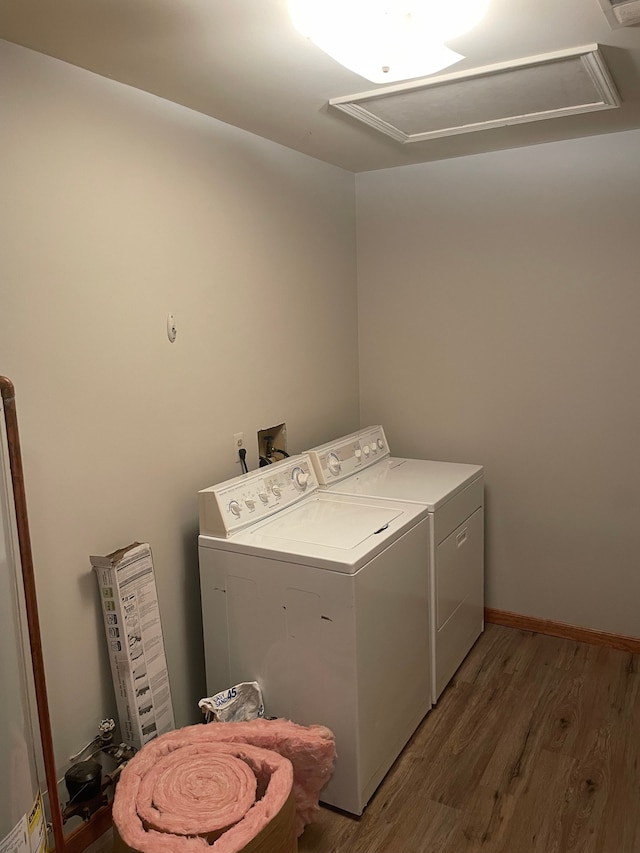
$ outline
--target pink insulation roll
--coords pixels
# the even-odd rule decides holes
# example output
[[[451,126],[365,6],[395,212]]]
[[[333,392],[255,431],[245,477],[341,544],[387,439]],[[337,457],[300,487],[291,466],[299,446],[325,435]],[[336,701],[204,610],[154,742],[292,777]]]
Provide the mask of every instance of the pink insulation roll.
[[[259,719],[248,722],[196,725],[165,734],[146,744],[124,769],[117,786],[113,806],[113,819],[121,838],[130,848],[141,853],[196,853],[207,850],[213,853],[238,853],[250,849],[288,853],[296,850],[295,839],[316,814],[320,792],[332,773],[335,756],[335,741],[332,733],[323,726],[301,726],[288,721]],[[266,839],[265,844],[257,845],[250,843],[259,838]]]

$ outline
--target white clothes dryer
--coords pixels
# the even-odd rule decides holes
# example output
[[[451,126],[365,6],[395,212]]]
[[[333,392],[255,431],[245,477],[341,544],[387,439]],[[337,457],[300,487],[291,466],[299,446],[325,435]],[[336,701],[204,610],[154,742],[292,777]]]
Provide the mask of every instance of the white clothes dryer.
[[[383,426],[373,426],[332,441],[308,451],[320,484],[333,493],[375,497],[420,503],[429,511],[429,559],[432,701],[434,705],[484,628],[484,489],[483,466],[391,457]]]
[[[429,545],[429,517],[424,506],[395,500],[346,495],[320,490],[309,456],[291,458],[199,492],[200,521],[199,556],[207,687],[210,695],[243,681],[259,681],[267,713],[300,723],[327,725],[336,735],[337,759],[335,772],[321,795],[321,801],[359,815],[431,705],[430,655],[429,590],[426,557]]]

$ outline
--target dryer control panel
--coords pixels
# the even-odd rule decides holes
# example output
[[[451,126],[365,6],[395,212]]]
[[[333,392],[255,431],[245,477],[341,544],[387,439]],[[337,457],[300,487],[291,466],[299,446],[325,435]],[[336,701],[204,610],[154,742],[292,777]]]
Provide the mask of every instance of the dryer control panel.
[[[200,534],[225,538],[295,503],[318,489],[318,482],[309,455],[299,455],[240,476],[198,492],[199,508]]]
[[[381,425],[369,427],[320,446],[308,451],[320,486],[325,487],[338,482],[376,463],[390,455],[389,449],[383,427]]]

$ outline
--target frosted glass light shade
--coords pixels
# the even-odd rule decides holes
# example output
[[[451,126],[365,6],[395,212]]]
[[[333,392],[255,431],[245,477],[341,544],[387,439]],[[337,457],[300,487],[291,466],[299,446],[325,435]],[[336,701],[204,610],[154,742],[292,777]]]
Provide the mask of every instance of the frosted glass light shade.
[[[290,13],[295,27],[335,60],[356,73],[375,83],[387,83],[426,75],[450,66],[464,57],[445,46],[444,42],[465,32],[477,24],[485,13],[489,0],[396,0],[289,0]]]

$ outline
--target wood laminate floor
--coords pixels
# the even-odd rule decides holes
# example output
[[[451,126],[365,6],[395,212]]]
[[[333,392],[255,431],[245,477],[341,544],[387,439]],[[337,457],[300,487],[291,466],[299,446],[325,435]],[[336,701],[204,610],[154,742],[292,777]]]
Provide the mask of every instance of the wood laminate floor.
[[[322,807],[318,821],[307,828],[299,841],[299,853],[640,853],[640,656],[600,647],[489,624],[434,709],[429,713],[359,819]]]

